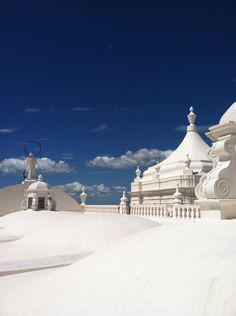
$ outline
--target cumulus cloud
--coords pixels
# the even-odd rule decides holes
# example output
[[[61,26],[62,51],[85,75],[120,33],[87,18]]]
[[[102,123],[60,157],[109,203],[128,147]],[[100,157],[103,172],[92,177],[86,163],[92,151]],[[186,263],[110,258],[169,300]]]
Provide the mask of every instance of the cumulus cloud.
[[[118,157],[106,156],[98,156],[91,160],[86,163],[90,167],[108,168],[117,169],[127,169],[136,167],[137,165],[142,166],[149,166],[156,163],[156,161],[160,161],[168,157],[172,152],[171,150],[166,150],[164,151],[156,149],[149,149],[143,148],[136,151],[137,152],[127,151],[125,154]]]
[[[100,125],[90,131],[93,133],[106,132],[107,132],[111,130],[107,124],[102,124]]]
[[[79,198],[82,191],[82,188],[85,187],[86,192],[88,195],[88,197],[95,198],[104,198],[108,197],[115,196],[118,201],[122,191],[126,190],[126,187],[122,186],[116,186],[110,187],[103,184],[101,184],[85,185],[79,182],[75,181],[76,182],[69,183],[62,185],[57,185],[57,187],[63,190],[76,198]]]
[[[72,171],[72,169],[70,165],[62,160],[61,160],[57,162],[46,157],[42,158],[38,158],[37,160],[36,169],[39,174],[41,172],[45,174],[48,173],[68,173]],[[5,159],[0,162],[0,172],[7,174],[16,174],[25,170],[26,166],[26,161],[25,159],[13,158],[7,158],[9,159]]]
[[[42,171],[44,173],[68,173],[72,171],[72,167],[69,164],[62,160],[60,160],[57,162],[48,158],[44,157],[44,158],[37,159],[37,163],[36,168],[38,168],[38,171]]]
[[[85,187],[86,193],[91,197],[106,197],[112,194],[112,191],[110,187],[103,185],[105,184],[84,185],[79,182],[75,181],[77,182],[68,183],[64,185],[58,185],[57,187],[61,188],[62,189],[66,192],[75,197],[79,197],[80,193],[82,192],[82,188]]]
[[[120,193],[127,190],[125,186],[121,186],[117,185],[119,186],[113,186],[113,188],[115,191]]]

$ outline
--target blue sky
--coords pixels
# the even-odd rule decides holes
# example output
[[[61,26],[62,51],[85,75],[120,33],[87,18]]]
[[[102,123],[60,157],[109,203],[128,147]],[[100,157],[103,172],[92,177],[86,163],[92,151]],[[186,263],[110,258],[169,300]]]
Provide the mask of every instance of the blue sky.
[[[165,156],[167,150],[175,149],[185,134],[177,128],[188,123],[186,117],[190,105],[194,105],[198,118],[197,123],[203,127],[217,123],[222,114],[236,99],[236,5],[235,1],[108,1],[12,1],[0,2],[0,95],[1,113],[0,136],[1,141],[0,162],[0,187],[22,181],[22,161],[24,154],[23,144],[30,140],[39,140],[42,146],[41,158],[48,157],[44,160],[45,178],[50,184],[63,186],[77,196],[82,183],[88,186],[91,203],[102,202],[115,203],[120,195],[119,191],[124,187],[128,189],[133,178],[136,162],[141,164],[143,170],[154,161]]]

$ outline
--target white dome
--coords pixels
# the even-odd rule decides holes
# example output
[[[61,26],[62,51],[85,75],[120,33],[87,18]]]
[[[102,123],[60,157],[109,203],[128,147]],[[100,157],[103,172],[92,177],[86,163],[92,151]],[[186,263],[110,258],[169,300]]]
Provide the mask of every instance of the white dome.
[[[50,186],[45,182],[43,180],[42,176],[39,176],[37,181],[33,183],[28,187],[27,192],[32,191],[46,191],[50,190]]]
[[[225,124],[231,122],[229,121],[233,122],[236,122],[236,102],[234,102],[223,115],[220,120],[219,124]]]

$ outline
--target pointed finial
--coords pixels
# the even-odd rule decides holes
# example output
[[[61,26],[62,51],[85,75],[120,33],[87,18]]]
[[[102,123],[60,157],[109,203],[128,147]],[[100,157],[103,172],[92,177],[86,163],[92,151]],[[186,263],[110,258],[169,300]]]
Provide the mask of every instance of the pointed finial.
[[[128,199],[126,195],[126,191],[123,191],[123,194],[120,200],[121,205],[122,204],[126,204],[128,200]]]
[[[176,185],[176,190],[174,194],[173,195],[174,199],[173,203],[176,204],[182,204],[183,196],[181,192],[179,190],[179,184]]]
[[[197,117],[195,113],[194,114],[194,109],[192,105],[189,110],[190,112],[188,115],[188,119],[190,124],[194,124],[196,120],[196,116]]]
[[[196,131],[195,121],[196,121],[197,116],[194,112],[194,109],[192,105],[189,110],[190,111],[187,117],[188,117],[189,124],[190,124],[187,129],[187,131]]]
[[[141,177],[141,171],[138,165],[137,168],[135,172],[136,173],[136,177],[139,178]]]
[[[41,175],[38,176],[38,181],[42,182],[43,180],[43,176]]]

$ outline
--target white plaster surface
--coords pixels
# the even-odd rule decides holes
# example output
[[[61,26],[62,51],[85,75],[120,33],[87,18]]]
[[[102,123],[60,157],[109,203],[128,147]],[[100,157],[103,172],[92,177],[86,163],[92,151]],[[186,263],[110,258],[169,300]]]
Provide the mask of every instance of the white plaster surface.
[[[22,246],[27,247],[30,252],[34,248],[38,249],[39,256],[47,243],[57,249],[64,238],[57,239],[63,226],[68,228],[76,225],[82,236],[87,216],[86,230],[90,231],[90,237],[86,236],[80,240],[74,231],[67,240],[68,246],[74,243],[80,248],[80,244],[84,245],[83,251],[89,251],[95,239],[100,238],[107,241],[100,247],[93,248],[93,253],[69,266],[61,268],[13,275],[0,278],[0,307],[1,315],[8,316],[63,316],[67,315],[100,316],[111,316],[115,315],[132,316],[236,316],[236,221],[199,220],[195,222],[171,221],[161,221],[161,226],[152,226],[153,221],[148,221],[142,218],[123,215],[99,214],[74,214],[73,220],[68,220],[71,213],[27,212],[21,217],[18,212],[1,219],[2,232],[8,237],[14,237],[14,233],[25,236],[22,240]],[[47,235],[41,227],[45,226],[44,217],[48,217],[47,230]],[[10,250],[15,242],[9,242],[9,254],[14,261],[14,255]],[[61,216],[61,221],[53,220],[53,215]],[[117,233],[121,238],[113,238]],[[135,222],[136,230],[131,229]],[[5,251],[4,258],[9,255]],[[100,224],[96,223],[100,217]],[[23,242],[25,237],[28,242]],[[52,232],[49,238],[50,229]],[[63,225],[63,216],[65,221]]]
[[[236,102],[234,102],[223,115],[220,120],[219,124],[225,124],[229,122],[236,122]]]

